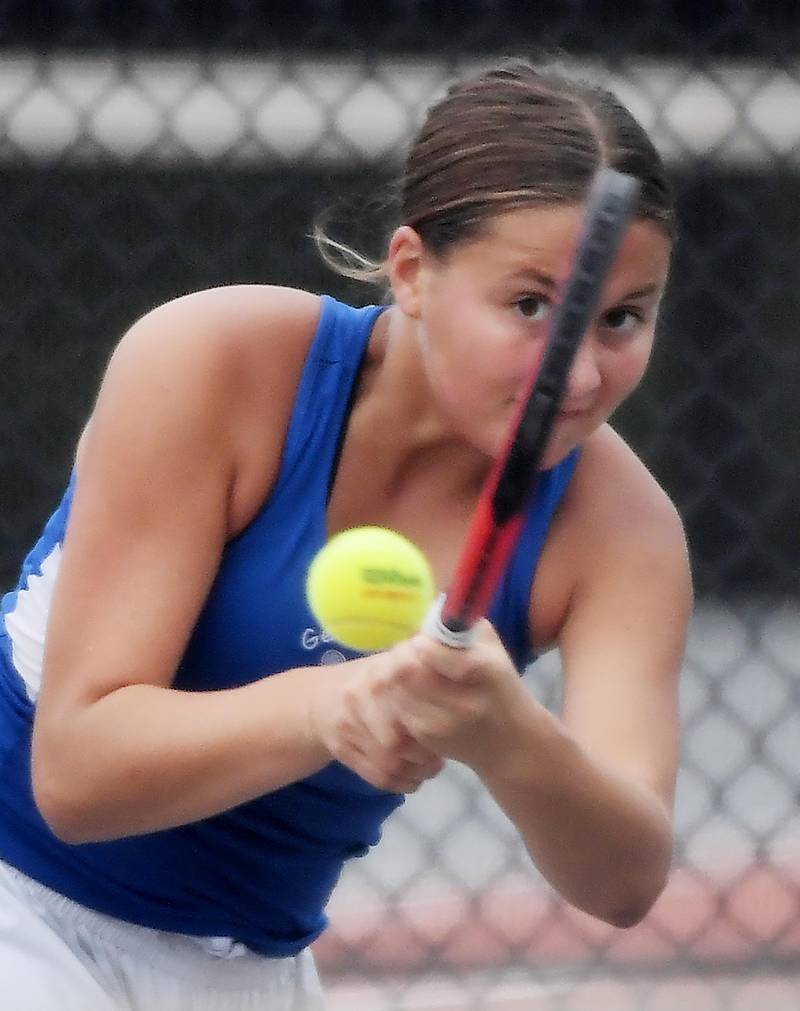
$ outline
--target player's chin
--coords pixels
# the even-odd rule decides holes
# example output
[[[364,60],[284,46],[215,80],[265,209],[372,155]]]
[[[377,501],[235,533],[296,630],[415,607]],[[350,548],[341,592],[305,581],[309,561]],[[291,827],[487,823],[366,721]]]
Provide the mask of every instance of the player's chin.
[[[585,444],[589,437],[607,421],[607,415],[599,411],[578,412],[571,415],[558,415],[548,445],[543,457],[542,469],[549,469],[561,462],[575,449]]]
[[[544,470],[548,470],[556,466],[565,460],[573,450],[583,443],[584,439],[581,434],[573,432],[565,432],[556,428],[543,455],[540,467]]]

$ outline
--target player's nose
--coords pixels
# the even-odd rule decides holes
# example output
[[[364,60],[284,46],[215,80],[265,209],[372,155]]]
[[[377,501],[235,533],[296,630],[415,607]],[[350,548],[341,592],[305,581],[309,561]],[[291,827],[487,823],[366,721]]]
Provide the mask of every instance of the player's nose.
[[[595,348],[590,333],[582,342],[575,356],[569,373],[565,399],[578,405],[590,400],[600,386],[601,378]]]

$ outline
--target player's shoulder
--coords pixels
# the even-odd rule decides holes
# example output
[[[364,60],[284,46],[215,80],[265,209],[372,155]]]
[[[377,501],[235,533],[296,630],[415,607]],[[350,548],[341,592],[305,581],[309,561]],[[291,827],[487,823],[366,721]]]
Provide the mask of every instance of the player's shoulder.
[[[230,284],[194,291],[167,301],[143,317],[140,323],[149,318],[186,317],[206,327],[212,326],[228,332],[263,326],[272,323],[281,323],[288,327],[295,326],[304,327],[320,313],[320,296],[302,289],[266,284]]]
[[[159,305],[136,320],[117,343],[105,373],[92,418],[119,417],[147,412],[188,427],[197,422],[203,431],[213,429],[223,420],[239,416],[246,425],[254,415],[259,424],[282,422],[320,315],[321,298],[305,291],[261,285],[235,285],[192,292]]]
[[[585,442],[544,550],[531,603],[536,642],[542,649],[557,642],[567,614],[575,602],[604,596],[610,587],[617,596],[626,593],[632,597],[653,585],[677,608],[691,601],[691,573],[684,529],[677,508],[644,463],[612,428],[606,424]]]
[[[146,313],[131,326],[119,345],[147,348],[152,345],[164,354],[189,354],[215,357],[221,359],[263,352],[268,349],[274,354],[304,352],[312,337],[320,314],[321,300],[319,296],[303,290],[269,285],[242,284],[216,287],[192,292],[167,301]]]
[[[570,489],[571,508],[579,522],[592,532],[592,536],[608,543],[625,540],[634,545],[637,541],[652,545],[655,538],[663,547],[679,548],[685,541],[682,521],[673,501],[643,461],[611,426],[605,425],[587,440],[580,457]]]
[[[155,382],[207,398],[236,396],[237,401],[251,389],[269,393],[286,384],[287,390],[299,372],[316,329],[321,309],[321,297],[298,289],[253,284],[225,286],[196,291],[165,302],[141,316],[129,328],[114,349],[106,376],[106,384],[121,376],[125,385],[135,387]]]

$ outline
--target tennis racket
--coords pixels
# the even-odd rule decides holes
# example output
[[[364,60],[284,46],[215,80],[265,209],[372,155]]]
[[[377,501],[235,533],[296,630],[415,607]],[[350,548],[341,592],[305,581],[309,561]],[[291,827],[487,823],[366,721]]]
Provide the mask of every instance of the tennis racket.
[[[473,625],[484,615],[523,527],[528,503],[534,491],[540,465],[580,342],[595,313],[603,285],[631,218],[640,187],[633,177],[606,168],[598,173],[589,194],[583,227],[575,250],[573,267],[563,289],[563,296],[555,307],[546,345],[511,428],[504,448],[491,469],[479,497],[450,589],[437,600],[425,621],[424,632],[448,645],[465,649],[471,642]]]

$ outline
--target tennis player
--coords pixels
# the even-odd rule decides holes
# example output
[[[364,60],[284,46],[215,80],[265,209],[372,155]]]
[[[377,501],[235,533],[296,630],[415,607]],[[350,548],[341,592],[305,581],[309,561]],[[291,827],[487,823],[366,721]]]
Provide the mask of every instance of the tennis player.
[[[387,284],[391,299],[357,309],[309,292],[254,285],[207,290],[170,301],[135,323],[116,348],[77,450],[70,486],[24,564],[18,587],[3,598],[0,660],[0,966],[5,1006],[18,1011],[314,1010],[323,1001],[308,945],[325,929],[324,909],[345,861],[375,845],[386,816],[450,758],[472,766],[518,829],[534,862],[565,900],[614,925],[636,924],[660,894],[669,868],[677,735],[676,687],[692,593],[681,522],[664,492],[607,421],[645,373],[672,247],[672,209],[663,167],[649,139],[624,107],[604,91],[522,64],[508,64],[461,81],[433,108],[411,148],[402,185],[402,217],[378,266],[344,249],[348,272]],[[420,635],[384,653],[360,657],[331,643],[315,626],[303,598],[308,562],[333,532],[358,524],[384,524],[412,538],[429,556],[441,588],[447,587],[483,478],[500,449],[569,267],[590,183],[601,165],[633,174],[641,183],[640,201],[575,362],[522,537],[474,646],[461,652]],[[533,657],[556,646],[563,660],[563,710],[551,716],[524,688],[518,675]],[[343,249],[323,239],[329,257]]]

